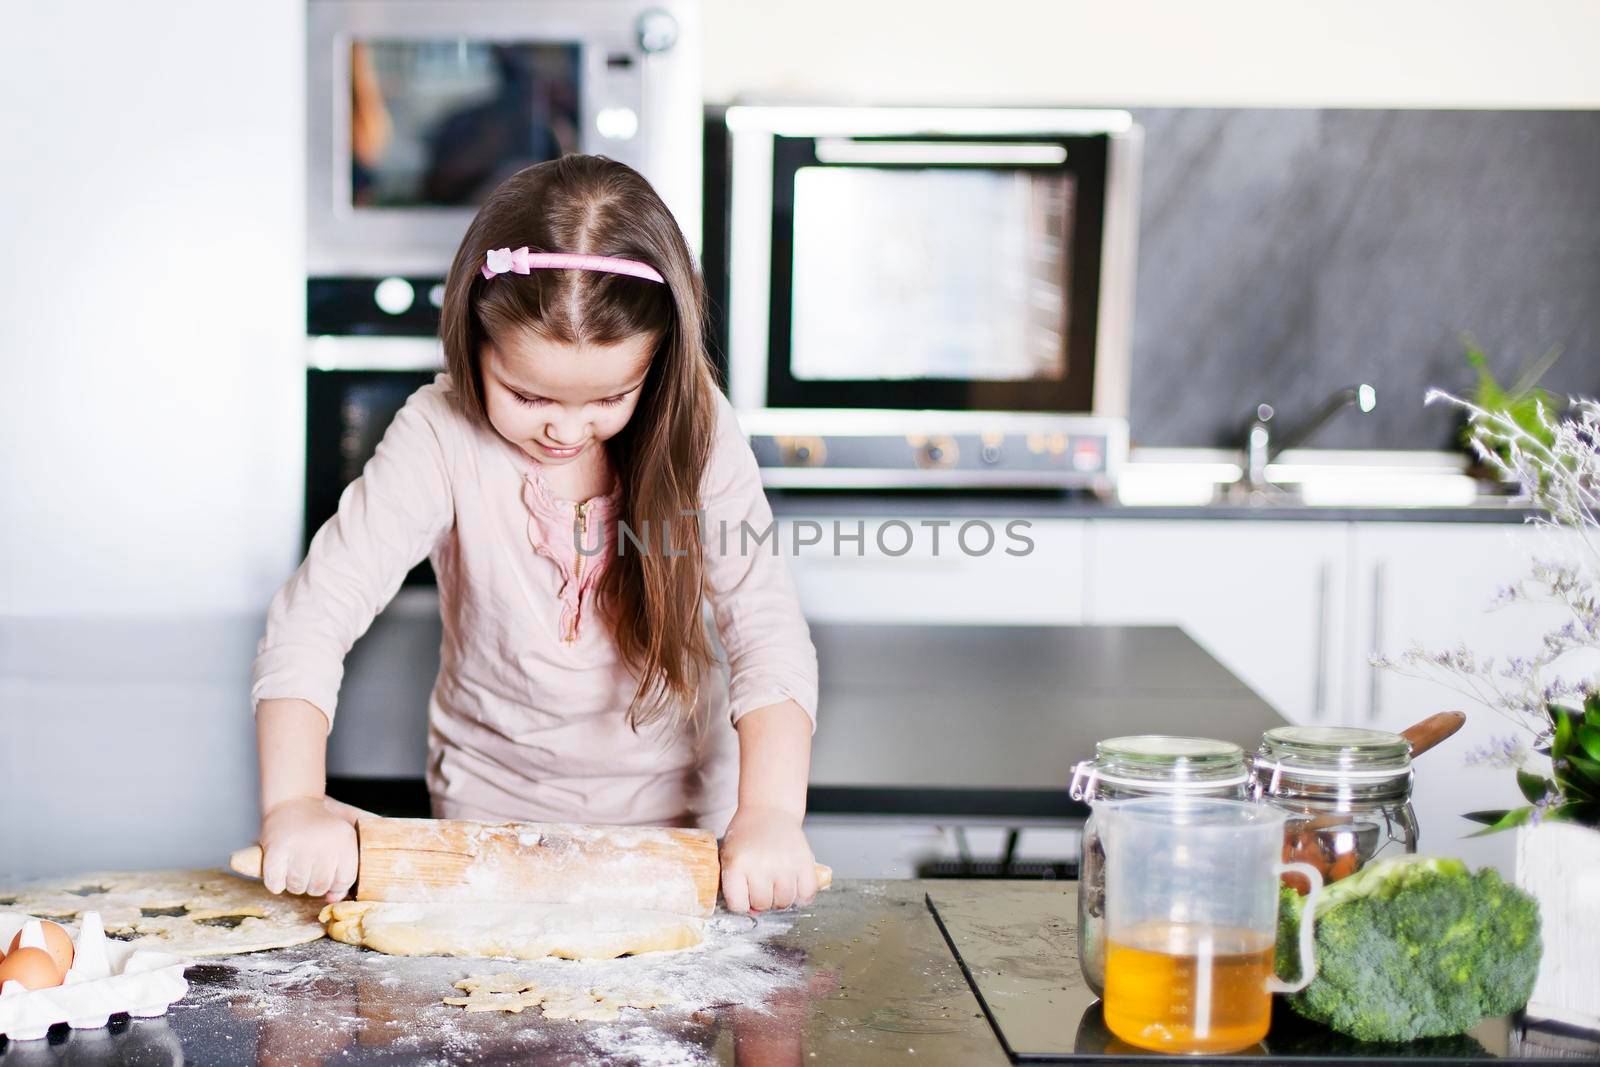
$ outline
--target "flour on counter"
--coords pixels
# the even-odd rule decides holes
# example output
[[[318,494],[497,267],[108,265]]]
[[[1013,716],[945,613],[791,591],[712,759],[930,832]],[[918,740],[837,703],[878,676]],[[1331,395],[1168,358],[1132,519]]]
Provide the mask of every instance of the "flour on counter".
[[[345,1048],[392,1049],[418,1061],[445,1063],[510,1052],[519,1058],[668,1067],[709,1062],[721,1023],[711,1009],[737,1004],[741,1011],[765,1013],[775,993],[805,984],[807,972],[802,954],[767,942],[790,928],[788,916],[748,917],[719,915],[706,922],[706,940],[694,950],[597,961],[490,961],[442,957],[392,957],[328,941],[270,954],[223,958],[190,972],[192,995],[173,1009],[200,1011],[218,1040],[243,1050],[249,1040],[285,1059],[329,1060]],[[441,1002],[472,974],[513,975],[540,991],[541,999],[575,995],[615,1002],[657,991],[677,1000],[650,1011],[623,1007],[616,1022],[547,1021],[537,1009],[515,1014],[467,1011]]]
[[[700,1046],[676,1039],[648,1026],[603,1026],[590,1031],[587,1035],[590,1046],[607,1063],[626,1063],[636,1067],[697,1067],[715,1062],[709,1051]]]

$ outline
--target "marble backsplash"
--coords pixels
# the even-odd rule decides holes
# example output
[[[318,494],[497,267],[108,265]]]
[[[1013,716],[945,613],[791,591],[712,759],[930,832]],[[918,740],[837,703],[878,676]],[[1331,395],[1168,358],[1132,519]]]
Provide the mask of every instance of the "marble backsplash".
[[[1428,386],[1464,389],[1472,384],[1461,336],[1469,333],[1488,353],[1503,382],[1553,346],[1564,352],[1541,383],[1555,392],[1600,393],[1600,112],[1505,111],[1133,109],[1146,131],[1130,425],[1135,444],[1158,446],[1232,446],[1255,403],[1269,401],[1290,424],[1335,389],[1363,380],[1378,387],[1379,405],[1371,415],[1336,418],[1310,444],[1357,448],[1447,448],[1453,443],[1454,414],[1421,405]]]

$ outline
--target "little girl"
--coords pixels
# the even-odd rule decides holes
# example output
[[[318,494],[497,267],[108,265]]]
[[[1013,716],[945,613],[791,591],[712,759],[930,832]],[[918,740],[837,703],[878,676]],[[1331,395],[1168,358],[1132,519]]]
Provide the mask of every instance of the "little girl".
[[[342,898],[356,879],[355,811],[325,797],[325,751],[346,653],[424,556],[437,574],[443,629],[440,670],[429,701],[428,785],[436,818],[702,826],[722,833],[722,894],[735,912],[808,903],[816,891],[813,858],[802,830],[817,691],[815,653],[784,562],[737,535],[743,522],[761,534],[772,521],[754,458],[712,373],[703,341],[704,292],[684,239],[664,203],[636,171],[601,157],[573,155],[527,168],[503,182],[471,223],[450,268],[440,326],[448,371],[410,397],[291,579],[273,599],[253,670],[263,809],[264,881],[270,890]],[[724,676],[702,608],[708,601],[727,666]]]

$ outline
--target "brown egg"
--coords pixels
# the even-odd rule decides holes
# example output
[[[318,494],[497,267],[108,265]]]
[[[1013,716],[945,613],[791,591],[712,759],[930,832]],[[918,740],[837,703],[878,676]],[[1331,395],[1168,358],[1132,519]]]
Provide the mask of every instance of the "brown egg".
[[[7,982],[17,981],[30,991],[62,985],[62,979],[52,958],[45,950],[30,948],[17,948],[0,963],[0,988]]]
[[[74,958],[74,947],[71,939],[65,928],[54,922],[46,920],[40,920],[45,942],[45,951],[53,958],[60,977],[63,982]],[[14,952],[19,949],[23,931],[19,931],[12,940],[8,952]]]

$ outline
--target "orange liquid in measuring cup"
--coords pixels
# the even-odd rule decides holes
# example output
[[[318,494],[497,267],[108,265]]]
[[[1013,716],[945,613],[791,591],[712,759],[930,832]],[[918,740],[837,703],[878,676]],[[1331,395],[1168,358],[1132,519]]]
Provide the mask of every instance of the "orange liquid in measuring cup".
[[[1135,925],[1108,941],[1103,1009],[1106,1026],[1121,1040],[1147,1050],[1182,1053],[1238,1051],[1258,1042],[1268,1033],[1271,999],[1266,985],[1273,968],[1274,943],[1271,935],[1247,930],[1159,922]]]

